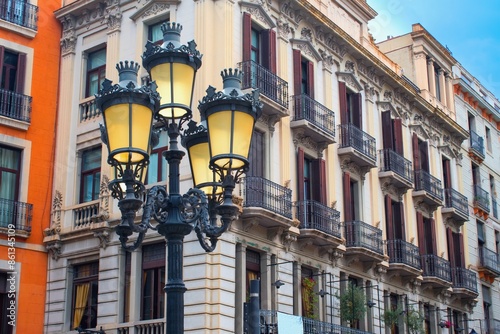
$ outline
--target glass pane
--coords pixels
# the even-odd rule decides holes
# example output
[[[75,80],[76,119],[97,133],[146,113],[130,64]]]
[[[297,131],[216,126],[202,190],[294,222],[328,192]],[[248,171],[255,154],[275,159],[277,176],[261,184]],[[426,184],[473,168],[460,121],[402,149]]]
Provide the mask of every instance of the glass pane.
[[[99,147],[94,149],[88,150],[83,152],[82,161],[82,172],[94,169],[99,168],[101,164],[101,148]]]
[[[102,49],[91,53],[89,53],[88,60],[88,70],[91,70],[97,68],[106,64],[106,49]]]
[[[82,201],[85,202],[92,201],[93,199],[92,187],[93,183],[93,175],[91,174],[89,175],[87,175],[83,176],[83,197]]]
[[[161,41],[163,41],[163,33],[161,30],[161,23],[159,23],[149,26],[148,35],[148,40],[154,43]]]
[[[0,168],[6,168],[11,169],[18,170],[19,166],[20,156],[20,152],[19,150],[15,150],[4,147],[0,147]]]
[[[94,174],[93,185],[93,189],[92,200],[98,199],[99,198],[100,184],[100,172],[98,172]]]
[[[150,157],[150,163],[148,167],[147,182],[147,184],[152,184],[158,182],[158,153],[152,153]]]
[[[15,195],[16,197],[16,174],[5,171],[2,171],[0,175],[0,197],[1,199],[12,200],[16,200]]]

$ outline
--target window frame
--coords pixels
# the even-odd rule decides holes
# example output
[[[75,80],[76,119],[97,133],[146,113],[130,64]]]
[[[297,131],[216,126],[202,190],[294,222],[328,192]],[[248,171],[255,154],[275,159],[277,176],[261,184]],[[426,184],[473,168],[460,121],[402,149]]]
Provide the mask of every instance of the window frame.
[[[166,246],[164,242],[161,242],[153,244],[145,245],[142,248],[141,283],[141,305],[140,320],[150,320],[163,318],[165,315],[166,295],[164,291],[166,280]],[[146,297],[145,291],[149,287],[150,294]],[[148,285],[146,279],[151,279],[150,285]],[[145,258],[149,255],[150,259]],[[148,303],[147,298],[151,301]],[[149,304],[148,308],[145,307]]]
[[[80,263],[73,265],[72,297],[71,308],[71,318],[72,328],[80,327],[83,328],[95,328],[97,324],[98,304],[99,274],[99,261],[91,261],[93,262]],[[89,289],[84,313],[78,325],[74,323],[75,312],[76,310],[77,286],[89,283]],[[78,277],[77,278],[78,268],[83,268],[87,266],[89,267],[89,272],[88,276]],[[86,327],[81,327],[82,323],[86,320]],[[93,314],[95,314],[95,320],[91,319]],[[90,312],[90,320],[88,315],[85,314]]]
[[[86,85],[85,90],[85,97],[91,97],[99,91],[103,81],[105,80],[106,74],[106,62],[102,65],[97,66],[90,69],[91,59],[92,56],[104,51],[105,58],[107,55],[107,51],[106,47],[102,47],[95,50],[89,51],[87,54],[86,71],[85,69],[86,76],[85,81]],[[91,74],[97,74],[98,81],[97,88],[97,92],[90,92],[91,82]]]
[[[80,164],[80,186],[79,203],[85,203],[99,199],[100,187],[100,183],[102,164],[102,146],[96,146],[85,149],[81,151]],[[100,151],[100,162],[99,167],[86,169],[84,171],[84,155],[87,153],[98,152],[96,151]],[[85,199],[85,180],[87,176],[92,176],[92,192],[91,190],[92,197],[89,201]],[[97,179],[97,185],[95,182]],[[97,196],[94,198],[95,194]],[[97,186],[97,189],[94,188]]]

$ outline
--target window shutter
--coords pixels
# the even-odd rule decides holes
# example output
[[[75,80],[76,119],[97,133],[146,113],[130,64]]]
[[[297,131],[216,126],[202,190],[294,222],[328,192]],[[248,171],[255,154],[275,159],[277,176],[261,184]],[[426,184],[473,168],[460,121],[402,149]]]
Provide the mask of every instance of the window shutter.
[[[399,154],[402,156],[404,155],[403,141],[402,126],[402,120],[401,118],[397,118],[393,120],[392,128],[394,133],[393,135],[394,137],[394,150]]]
[[[390,196],[389,195],[385,195],[385,201],[386,221],[386,230],[387,240],[395,240],[393,221],[394,223],[393,217],[392,204],[392,200]]]
[[[299,201],[303,201],[304,199],[304,153],[303,149],[299,147],[298,150],[297,156],[298,162],[297,160],[298,178],[298,197]]]
[[[243,42],[242,49],[243,47],[243,61],[247,61],[251,60],[251,24],[252,26],[251,15],[248,13],[244,13],[243,16],[243,34],[242,38]]]
[[[339,81],[339,94],[340,114],[340,118],[341,124],[347,124],[348,122],[347,107],[347,95],[346,86],[345,82]]]
[[[394,205],[393,213],[394,219],[394,225],[395,232],[394,230],[394,235],[396,239],[406,240],[405,225],[404,212],[404,208],[402,203],[400,202],[395,202]]]
[[[321,159],[315,159],[312,164],[314,171],[314,176],[317,176],[317,179],[312,181],[318,185],[313,187],[314,194],[313,195],[313,199],[327,206],[326,199],[327,199],[326,192],[326,171],[325,160]]]
[[[393,145],[394,141],[393,139],[392,124],[391,115],[390,111],[384,111],[381,113],[382,129],[383,149],[394,149]]]
[[[429,172],[429,165],[428,146],[428,142],[422,142],[420,146],[420,164],[421,169],[425,170],[425,171]]]
[[[301,54],[300,50],[294,49],[293,50],[293,59],[294,81],[294,95],[300,95],[302,94],[301,87],[302,80],[301,59]]]
[[[455,251],[454,246],[455,248],[454,241],[453,233],[450,227],[446,228],[447,234],[448,254],[448,256],[451,267],[452,268],[456,267]]]
[[[416,171],[421,169],[420,155],[418,141],[418,137],[416,133],[413,133],[412,138],[413,156],[413,160],[414,170]]]
[[[436,231],[435,220],[432,218],[430,219],[429,219],[431,235],[432,247],[432,254],[438,255],[437,254],[437,250]]]
[[[465,264],[464,249],[465,251],[464,245],[464,241],[463,234],[461,233],[457,233],[458,238],[459,254],[459,258],[456,263],[458,267],[459,266],[463,268],[464,266],[465,268]]]
[[[5,48],[1,45],[0,46],[0,78],[2,78],[3,70],[4,56],[4,52]]]
[[[262,32],[262,40],[263,56],[264,54],[263,61],[263,66],[273,73],[276,73],[276,32],[271,29]]]
[[[357,93],[352,95],[352,102],[353,106],[352,115],[352,123],[357,127],[362,130],[362,97],[361,93]]]
[[[420,254],[424,255],[426,251],[425,242],[425,238],[424,221],[423,216],[421,212],[417,212],[417,222],[418,238]]]
[[[443,161],[443,174],[444,188],[447,189],[452,188],[451,183],[451,175],[450,160],[446,159],[444,160]]]
[[[26,54],[21,54],[21,52],[18,56],[18,60],[16,78],[16,92],[19,93],[24,93],[25,76],[26,72]]]
[[[343,188],[344,194],[343,198],[344,202],[344,222],[347,222],[352,221],[353,217],[352,216],[352,209],[351,205],[352,201],[352,197],[350,185],[350,175],[348,172],[344,172],[343,177]]]
[[[307,68],[308,82],[307,80],[308,88],[309,97],[314,98],[314,64],[311,62],[307,62]]]

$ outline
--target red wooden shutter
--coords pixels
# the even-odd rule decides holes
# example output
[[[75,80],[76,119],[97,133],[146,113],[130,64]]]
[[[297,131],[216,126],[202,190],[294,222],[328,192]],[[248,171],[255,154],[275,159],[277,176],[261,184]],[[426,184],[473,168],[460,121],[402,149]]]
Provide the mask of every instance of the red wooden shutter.
[[[460,250],[459,249],[460,257],[460,261],[459,266],[461,267],[465,267],[465,263],[464,250],[465,252],[464,243],[463,235],[462,233],[458,233],[459,244]]]
[[[307,64],[307,68],[308,82],[307,80],[308,88],[309,97],[314,98],[314,65],[313,63],[308,61]]]
[[[26,72],[26,55],[24,54],[18,54],[18,60],[16,76],[16,88],[15,88],[17,93],[24,93],[25,76]]]
[[[421,169],[420,155],[418,141],[418,137],[416,133],[413,133],[412,138],[413,156],[413,160],[414,170],[416,171]]]
[[[393,133],[394,139],[394,147],[393,149],[399,154],[403,156],[404,154],[403,143],[402,124],[402,120],[401,118],[397,118],[393,120],[393,125],[392,127],[394,134]]]
[[[327,206],[326,177],[326,171],[325,160],[321,159],[315,159],[312,164],[313,164],[314,174],[312,175],[317,175],[317,180],[313,180],[314,197],[313,199]]]
[[[273,73],[276,73],[276,32],[270,28],[269,30],[263,31],[262,34],[263,54],[262,65],[266,68]]]
[[[432,247],[432,254],[437,255],[437,250],[436,231],[435,220],[432,218],[430,219],[429,219],[431,235]],[[428,237],[430,236],[425,236]]]
[[[386,230],[387,240],[395,240],[394,231],[394,226],[393,221],[394,223],[393,217],[392,204],[392,200],[390,196],[389,195],[385,195],[385,201],[386,221]]]
[[[384,111],[381,113],[382,129],[383,149],[394,149],[393,145],[394,141],[393,139],[392,124],[391,115],[390,111]]]
[[[339,81],[339,94],[340,120],[341,124],[346,124],[348,123],[347,104],[347,93],[346,86],[345,82]]]
[[[350,175],[348,172],[344,172],[343,177],[343,188],[344,194],[343,198],[344,202],[344,222],[348,222],[352,221],[353,217],[352,216],[352,209],[351,205],[352,201],[352,197],[350,185]]]
[[[447,189],[452,188],[451,183],[451,175],[450,160],[446,159],[444,160],[443,161],[443,174],[444,188]]]
[[[304,153],[303,149],[299,147],[298,150],[297,156],[298,162],[297,160],[298,178],[298,197],[299,201],[303,201],[305,196],[304,191]]]
[[[297,95],[301,95],[302,93],[301,84],[302,86],[302,81],[301,60],[301,54],[300,50],[294,49],[293,50],[293,59],[294,81],[294,94]]]
[[[425,171],[429,172],[429,165],[428,146],[428,142],[423,142],[422,144],[421,142],[420,161],[421,166],[420,164],[421,169],[425,170]]]
[[[243,46],[242,44],[243,61],[247,61],[251,60],[251,25],[252,27],[251,15],[248,13],[243,13],[243,34],[242,38]]]
[[[397,239],[405,240],[406,239],[405,235],[405,227],[404,212],[404,208],[402,203],[400,202],[395,202],[394,205],[393,214],[395,221],[394,225],[395,223],[398,226],[394,226],[395,231],[393,236]]]
[[[449,261],[452,268],[456,267],[455,251],[454,246],[454,240],[453,233],[450,227],[446,229],[447,233],[448,255]]]
[[[4,47],[0,45],[0,78],[2,78],[3,70],[4,56],[4,52],[5,48]]]
[[[352,113],[352,123],[357,127],[362,130],[362,97],[361,93],[356,93],[358,94],[353,94],[352,99],[353,108]]]
[[[417,225],[418,235],[418,239],[420,254],[424,255],[426,251],[424,223],[423,216],[421,212],[417,212]]]

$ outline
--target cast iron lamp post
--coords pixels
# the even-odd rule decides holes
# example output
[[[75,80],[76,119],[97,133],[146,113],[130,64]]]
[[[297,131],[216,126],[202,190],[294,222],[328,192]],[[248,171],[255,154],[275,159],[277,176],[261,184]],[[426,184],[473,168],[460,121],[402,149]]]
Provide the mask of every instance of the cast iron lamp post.
[[[167,296],[166,333],[179,334],[184,333],[184,293],[186,289],[183,280],[183,241],[185,236],[195,231],[202,247],[208,252],[214,251],[218,239],[227,229],[238,214],[238,208],[232,201],[232,193],[241,175],[248,170],[248,157],[250,144],[256,119],[260,116],[262,105],[257,91],[245,95],[240,89],[242,73],[237,70],[223,70],[223,90],[218,92],[211,85],[207,90],[207,94],[198,105],[203,122],[198,126],[192,119],[191,105],[196,72],[201,67],[201,56],[193,40],[184,46],[180,44],[181,25],[167,22],[161,26],[164,41],[161,46],[148,42],[142,58],[144,66],[154,81],[144,86],[137,86],[138,63],[121,61],[117,66],[119,74],[119,83],[114,85],[109,80],[105,80],[101,91],[96,96],[96,104],[103,114],[102,139],[109,149],[108,162],[114,169],[115,175],[109,186],[113,197],[117,199],[122,218],[116,229],[123,247],[128,250],[133,250],[140,246],[148,229],[154,230],[166,238],[168,251],[166,292]],[[151,148],[158,137],[152,129],[153,123],[167,131],[169,138],[169,147],[164,156],[169,166],[168,191],[162,186],[154,186],[146,193],[144,181]],[[182,196],[180,193],[179,165],[185,153],[179,149],[178,140],[184,125],[183,142],[187,149],[195,187]],[[128,238],[135,233],[139,234],[133,244],[128,244]],[[136,212],[142,208],[142,221],[136,222]],[[152,225],[151,216],[158,223]]]

